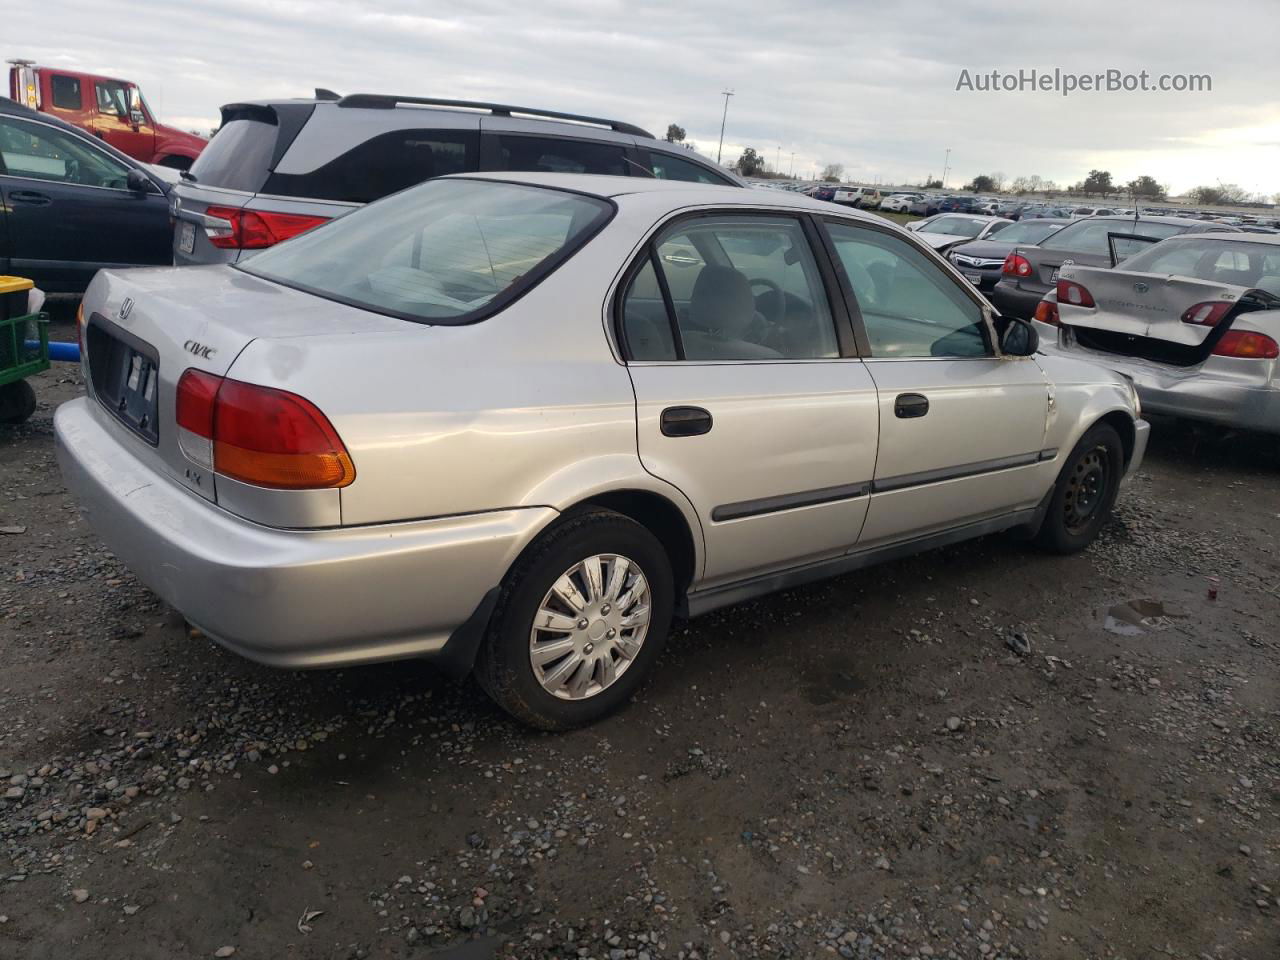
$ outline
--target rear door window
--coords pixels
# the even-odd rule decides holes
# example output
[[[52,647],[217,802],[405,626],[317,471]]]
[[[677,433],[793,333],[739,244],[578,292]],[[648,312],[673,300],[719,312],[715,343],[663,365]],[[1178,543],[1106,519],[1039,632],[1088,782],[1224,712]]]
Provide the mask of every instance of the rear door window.
[[[800,222],[788,217],[718,215],[669,229],[652,243],[649,261],[637,271],[622,301],[623,337],[633,361],[712,361],[834,358],[839,352],[833,318],[817,266]]]
[[[312,171],[305,173],[272,173],[261,190],[267,194],[335,201],[367,203],[439,176],[473,171],[477,168],[478,136],[473,130],[403,129],[386,132],[370,138]]]
[[[510,171],[591,174],[622,176],[628,175],[630,165],[627,161],[624,146],[614,143],[496,133],[494,137],[497,144],[496,169]]]
[[[51,79],[52,97],[54,108],[79,111],[83,108],[80,78],[71,76],[54,74]]]
[[[722,185],[728,185],[729,181],[698,163],[662,152],[650,151],[649,156],[651,169],[657,179],[673,180]]]

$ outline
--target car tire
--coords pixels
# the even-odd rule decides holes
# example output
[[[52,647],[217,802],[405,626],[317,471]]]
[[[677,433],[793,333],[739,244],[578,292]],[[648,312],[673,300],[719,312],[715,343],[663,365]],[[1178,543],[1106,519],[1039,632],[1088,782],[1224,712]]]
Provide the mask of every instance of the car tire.
[[[7,385],[0,386],[0,424],[15,425],[23,423],[36,411],[37,399],[33,387],[25,380],[19,380]]]
[[[665,645],[672,615],[674,596],[672,565],[660,541],[646,527],[614,511],[594,509],[564,516],[529,547],[506,577],[476,664],[475,675],[481,687],[501,707],[521,722],[542,730],[557,731],[588,725],[615,711],[633,697]],[[648,611],[643,633],[624,622],[639,616],[644,600]],[[616,590],[613,580],[619,558],[625,561]],[[591,569],[600,585],[592,594]],[[567,604],[566,595],[586,605]],[[565,580],[578,591],[564,589]]]
[[[1100,423],[1090,427],[1065,460],[1054,488],[1047,511],[1036,539],[1040,547],[1054,553],[1069,554],[1081,551],[1092,543],[1109,517],[1118,492],[1124,465],[1124,452],[1119,434],[1111,425]]]

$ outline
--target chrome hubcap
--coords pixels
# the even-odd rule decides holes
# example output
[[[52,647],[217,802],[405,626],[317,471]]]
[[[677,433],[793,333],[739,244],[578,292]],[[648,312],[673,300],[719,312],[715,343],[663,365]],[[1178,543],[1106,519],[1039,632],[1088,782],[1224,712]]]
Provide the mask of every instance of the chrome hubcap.
[[[562,574],[545,595],[536,614],[530,636],[530,661],[536,679],[546,691],[561,699],[580,700],[594,696],[611,686],[631,665],[644,642],[650,622],[651,611],[649,586],[639,566],[625,557],[603,553],[585,559]]]

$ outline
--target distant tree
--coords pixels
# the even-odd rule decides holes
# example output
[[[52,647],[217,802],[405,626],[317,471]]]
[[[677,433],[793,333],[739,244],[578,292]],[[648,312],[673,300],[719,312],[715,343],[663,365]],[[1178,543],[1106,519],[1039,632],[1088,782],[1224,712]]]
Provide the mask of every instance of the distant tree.
[[[1060,189],[1056,182],[1052,180],[1046,180],[1042,181],[1036,176],[1035,180],[1039,181],[1039,191],[1044,193],[1051,198],[1057,194]]]
[[[995,191],[997,189],[994,177],[986,174],[982,174],[974,177],[970,183],[966,185],[963,189],[978,193],[986,193]]]
[[[924,189],[937,189],[942,187],[942,180],[930,177],[920,186]]]
[[[1098,194],[1105,198],[1115,190],[1110,172],[1095,169],[1090,171],[1084,180],[1079,185],[1079,192],[1089,195]]]
[[[667,129],[665,140],[674,143],[680,143],[684,142],[686,135],[685,129],[677,124],[671,122]]]
[[[844,173],[844,168],[843,164],[837,163],[832,163],[827,165],[823,168],[820,179],[825,182],[840,182]]]
[[[1148,175],[1143,175],[1129,182],[1126,187],[1134,197],[1160,199],[1166,196],[1167,190],[1152,177]]]
[[[992,192],[1004,192],[1007,177],[1003,171],[994,171],[988,175],[992,181]]]
[[[742,176],[754,176],[764,169],[764,158],[752,147],[746,147],[735,165]]]
[[[1245,202],[1248,197],[1247,191],[1235,184],[1220,184],[1216,186],[1198,186],[1190,192],[1194,201],[1201,204],[1216,205],[1237,204]]]

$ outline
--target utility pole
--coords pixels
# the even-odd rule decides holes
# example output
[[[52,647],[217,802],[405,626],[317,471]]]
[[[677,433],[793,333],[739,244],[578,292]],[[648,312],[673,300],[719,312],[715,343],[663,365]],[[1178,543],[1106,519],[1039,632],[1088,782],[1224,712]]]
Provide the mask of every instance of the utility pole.
[[[790,172],[789,177],[794,180],[794,164],[795,154],[794,150],[791,154]]]
[[[722,151],[729,98],[735,94],[732,90],[721,91],[725,99],[722,117],[722,124],[720,134],[720,139],[717,154],[717,163],[721,162]]]
[[[941,179],[942,187],[944,189],[946,188],[946,184],[949,168],[949,156],[951,152],[951,148],[946,148],[946,154],[944,162],[944,168]]]
[[[780,174],[780,152],[781,148],[779,143],[776,149],[775,169],[775,173]]]

